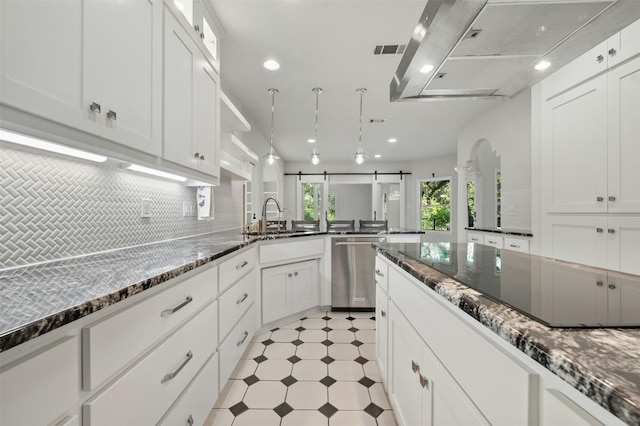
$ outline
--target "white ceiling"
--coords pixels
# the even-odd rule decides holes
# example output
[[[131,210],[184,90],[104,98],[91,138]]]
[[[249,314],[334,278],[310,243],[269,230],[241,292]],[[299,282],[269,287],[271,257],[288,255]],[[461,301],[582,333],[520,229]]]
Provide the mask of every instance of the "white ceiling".
[[[266,90],[273,87],[280,91],[275,100],[275,126],[274,147],[284,161],[306,161],[313,148],[306,140],[313,137],[315,122],[315,95],[311,89],[317,86],[324,90],[319,99],[318,147],[323,161],[343,161],[352,158],[357,148],[359,123],[359,97],[356,88],[367,87],[363,102],[363,146],[371,161],[403,161],[429,158],[456,153],[456,134],[461,126],[480,113],[496,105],[498,101],[456,100],[421,102],[389,102],[389,84],[402,55],[372,55],[376,44],[406,44],[426,4],[425,0],[209,0],[226,34],[221,43],[221,87],[234,100],[263,135],[269,138],[271,122],[271,97]],[[267,71],[261,64],[267,59],[276,59],[282,67],[276,71]],[[367,121],[386,117],[387,123],[373,125]],[[390,138],[398,138],[395,144],[386,142]],[[373,158],[373,154],[382,154],[379,160]]]

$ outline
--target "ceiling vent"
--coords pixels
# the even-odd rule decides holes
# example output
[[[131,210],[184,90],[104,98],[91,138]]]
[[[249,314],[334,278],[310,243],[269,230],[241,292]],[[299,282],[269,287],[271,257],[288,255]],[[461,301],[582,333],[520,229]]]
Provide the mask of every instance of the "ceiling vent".
[[[551,72],[560,68],[640,18],[640,0],[428,0],[390,84],[390,101],[459,98],[495,98],[512,97],[541,80]],[[551,63],[553,67],[546,73],[536,70],[535,65],[543,59]]]
[[[405,50],[406,46],[407,45],[376,45],[374,49],[374,55],[400,54],[403,54]]]

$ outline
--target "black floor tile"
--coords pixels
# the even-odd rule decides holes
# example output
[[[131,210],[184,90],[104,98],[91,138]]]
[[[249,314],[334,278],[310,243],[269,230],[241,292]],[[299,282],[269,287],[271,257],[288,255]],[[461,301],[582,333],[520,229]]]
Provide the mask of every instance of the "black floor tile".
[[[258,376],[253,375],[249,376],[242,380],[248,385],[249,386],[250,386],[256,383],[261,380],[257,377]]]
[[[362,365],[368,362],[369,360],[361,356],[357,358],[354,361]]]
[[[303,327],[299,327],[295,329],[297,331],[302,332],[300,331],[304,331],[307,330]]]
[[[277,406],[274,410],[280,417],[283,417],[290,413],[293,409],[290,405],[285,402],[283,402],[283,403]],[[378,416],[373,416],[376,417]]]
[[[350,327],[352,328],[347,329],[352,332],[356,332],[360,330],[359,329],[354,327]]]
[[[346,318],[347,320],[352,321],[356,319],[357,318],[355,318],[351,316],[350,316]]]
[[[243,402],[242,401],[238,403],[229,408],[229,409],[233,415],[237,417],[238,416],[249,409],[247,405]]]
[[[329,364],[336,360],[335,359],[329,356],[326,356],[322,358],[321,361],[328,365]]]
[[[296,339],[291,342],[291,343],[295,345],[296,346],[298,346],[304,343],[303,341],[299,339]]]
[[[325,327],[321,329],[324,331],[327,332],[334,330],[333,329],[329,327]]]
[[[322,414],[328,418],[329,418],[333,415],[339,410],[331,404],[327,403],[318,409]]]
[[[370,403],[364,410],[365,412],[375,418],[377,418],[384,410],[380,407],[373,403]]]
[[[281,380],[281,382],[287,386],[287,387],[290,386],[298,381],[298,380],[293,377],[293,376],[290,375]]]
[[[293,364],[297,363],[298,362],[302,359],[295,355],[292,356],[287,359]]]
[[[358,347],[362,345],[363,345],[363,343],[357,340],[354,340],[351,344]]]
[[[333,384],[336,383],[337,380],[329,376],[325,376],[324,378],[320,380],[320,384],[321,383],[326,386],[329,387]]]
[[[368,388],[370,388],[374,383],[375,385],[375,381],[365,376],[366,377],[361,378],[358,382],[364,386]]]
[[[262,345],[263,344],[266,346],[270,345],[274,343],[274,341],[270,339],[266,339],[268,340],[262,341]]]
[[[324,320],[331,320],[332,318],[328,316],[325,316],[321,318]]]
[[[328,347],[329,346],[333,345],[333,342],[327,339],[322,342],[321,343],[326,346]]]
[[[269,358],[265,357],[267,356],[261,355],[253,359],[258,363],[261,363],[267,360]]]

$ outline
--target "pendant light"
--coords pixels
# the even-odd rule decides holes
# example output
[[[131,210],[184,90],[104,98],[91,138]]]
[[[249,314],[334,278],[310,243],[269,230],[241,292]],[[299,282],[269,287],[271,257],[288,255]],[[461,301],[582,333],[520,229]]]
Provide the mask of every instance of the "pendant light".
[[[271,129],[270,146],[269,150],[265,156],[263,157],[269,165],[273,165],[279,158],[276,154],[273,146],[274,126],[274,104],[275,96],[279,91],[273,88],[269,88],[268,93],[272,95],[271,110]]]
[[[362,101],[363,95],[368,90],[365,88],[360,88],[355,91],[360,95],[360,118],[359,139],[358,148],[354,156],[355,163],[359,165],[363,163],[367,157],[364,152],[362,145]]]
[[[322,92],[322,88],[316,87],[311,90],[316,94],[315,124],[315,139],[313,151],[310,157],[312,165],[318,165],[320,162],[320,156],[318,148],[317,149],[318,139],[317,135],[318,129],[318,102],[319,96]]]

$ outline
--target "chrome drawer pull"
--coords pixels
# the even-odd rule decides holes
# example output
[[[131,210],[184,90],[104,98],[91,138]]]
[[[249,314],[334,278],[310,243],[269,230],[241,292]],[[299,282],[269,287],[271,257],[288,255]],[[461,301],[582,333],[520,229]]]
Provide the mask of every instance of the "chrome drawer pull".
[[[516,248],[520,248],[520,246],[519,245],[511,244],[510,245],[511,247]]]
[[[419,371],[420,370],[420,366],[415,362],[412,359],[411,364],[411,368],[414,373]]]
[[[420,385],[424,388],[428,388],[429,382],[429,380],[424,376],[420,375],[419,378]]]
[[[608,201],[613,202],[617,199],[616,198],[615,196],[609,196],[608,199]]]
[[[384,274],[381,273],[379,269],[376,269],[375,272],[375,274],[381,277],[384,277]]]
[[[603,232],[603,228],[598,227],[597,229],[596,227],[596,232],[601,233]]]
[[[615,289],[616,287],[616,285],[614,284],[608,284],[608,288],[611,289]]]
[[[93,102],[92,102],[89,107],[91,112],[97,113],[101,113],[101,105],[97,103]]]
[[[242,302],[248,298],[248,294],[246,293],[244,293],[243,297],[240,299],[236,301],[237,306],[238,305],[242,303]]]
[[[248,261],[245,260],[245,261],[240,264],[239,263],[236,267],[236,270],[239,270],[243,268],[248,265]]]
[[[381,317],[385,318],[386,316],[386,312],[383,310],[381,310]]]
[[[176,377],[179,373],[193,357],[193,355],[191,351],[189,351],[186,356],[186,358],[183,362],[175,371],[164,376],[161,381],[161,385],[171,380]]]
[[[608,231],[609,234],[613,234],[615,233],[615,229],[611,228],[609,228]]]
[[[187,420],[187,426],[193,426],[194,422],[193,416],[191,415],[190,414]]]
[[[177,306],[173,308],[164,310],[161,313],[161,317],[166,317],[176,312],[184,307],[193,301],[193,300],[192,296],[187,296],[186,300]]]
[[[610,56],[615,56],[617,52],[616,49],[612,48],[608,50],[608,52]]]
[[[110,109],[107,113],[107,118],[114,120],[114,121],[117,120],[117,113],[115,111],[111,110]]]
[[[597,202],[601,202],[604,201],[604,197],[600,196],[599,196],[596,198]]]
[[[596,284],[598,287],[602,287],[603,286],[603,282],[601,281],[597,281]]]
[[[249,334],[247,330],[246,332],[245,330],[243,338],[238,342],[237,342],[236,346],[238,347],[242,345],[245,341],[247,338]]]
[[[604,59],[603,55],[598,55],[596,58],[597,62],[602,63]]]

